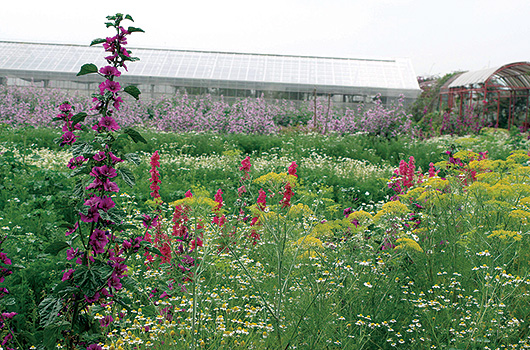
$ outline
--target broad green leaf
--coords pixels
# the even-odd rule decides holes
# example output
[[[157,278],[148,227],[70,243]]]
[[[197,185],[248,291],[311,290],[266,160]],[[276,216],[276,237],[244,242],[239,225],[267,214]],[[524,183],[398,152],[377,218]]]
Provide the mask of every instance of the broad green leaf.
[[[77,179],[77,180],[74,186],[73,195],[78,198],[80,198],[83,196],[85,189],[85,181],[82,180],[84,179]],[[67,225],[71,226],[70,224]]]
[[[106,42],[106,39],[100,38],[96,39],[95,39],[91,42],[90,46],[96,45],[99,44]]]
[[[77,167],[70,173],[69,177],[74,177],[81,174],[86,174],[90,173],[90,169],[86,166],[80,166],[78,167]]]
[[[110,209],[106,214],[107,214],[110,220],[111,221],[117,224],[119,224],[125,220],[125,216],[123,212],[121,210],[114,208]]]
[[[74,158],[82,155],[83,153],[84,146],[88,144],[86,142],[78,141],[73,145],[71,149]]]
[[[87,158],[89,158],[95,153],[93,147],[89,144],[85,142],[79,141],[73,145],[73,146],[71,150],[74,157],[77,157],[82,155],[86,157]]]
[[[44,250],[44,252],[52,255],[56,255],[61,251],[69,246],[66,242],[62,241],[56,241],[52,243]]]
[[[114,26],[114,24],[110,22],[106,22],[105,24],[107,28]]]
[[[88,215],[89,211],[89,209],[90,207],[86,205],[81,205],[79,209],[79,212],[83,214],[84,215]]]
[[[87,115],[87,113],[83,112],[79,112],[81,113],[78,113],[72,117],[72,126],[74,126],[79,123],[84,121],[86,119]]]
[[[103,287],[106,285],[108,279],[112,273],[112,267],[104,264],[99,264],[95,263],[89,268],[83,265],[79,266],[74,273],[73,282],[76,285],[78,285],[82,292],[88,296],[91,297]]]
[[[134,22],[133,18],[128,14],[126,16],[125,14],[125,19],[127,19],[133,22]]]
[[[131,33],[136,32],[146,32],[143,29],[135,27],[129,26],[127,30],[128,31]]]
[[[130,162],[134,163],[136,165],[140,165],[141,161],[141,160],[140,156],[136,153],[127,153],[129,154],[125,154],[125,159],[129,161]]]
[[[133,85],[130,85],[125,88],[124,87],[124,92],[125,92],[132,96],[137,100],[139,99],[139,94],[140,96],[141,92],[137,87]]]
[[[97,73],[98,71],[98,69],[96,65],[91,63],[87,64],[84,64],[81,68],[79,72],[78,71],[77,76],[80,76],[88,74]]]
[[[134,187],[135,183],[135,178],[133,173],[132,172],[132,171],[125,167],[120,167],[117,171],[126,184],[130,186],[131,188]]]
[[[136,143],[141,142],[145,144],[147,144],[147,142],[140,133],[135,130],[131,128],[125,128],[124,130],[123,128],[123,132],[131,137],[132,140]]]
[[[56,322],[60,317],[58,315],[62,308],[62,301],[60,298],[48,297],[42,301],[39,305],[40,325],[45,328]]]

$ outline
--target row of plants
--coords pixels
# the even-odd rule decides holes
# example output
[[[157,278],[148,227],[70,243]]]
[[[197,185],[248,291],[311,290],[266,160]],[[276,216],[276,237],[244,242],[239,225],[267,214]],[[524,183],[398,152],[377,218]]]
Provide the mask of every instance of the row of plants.
[[[303,132],[314,131],[321,133],[347,134],[364,133],[386,137],[394,137],[400,135],[412,135],[413,131],[411,118],[399,100],[395,106],[384,106],[380,99],[376,99],[373,105],[342,111],[328,106],[327,102],[319,99],[315,101],[306,101],[298,107],[288,101],[268,101],[263,98],[245,98],[232,103],[214,99],[210,96],[192,97],[185,94],[177,94],[173,96],[149,99],[135,104],[124,105],[116,114],[116,120],[123,126],[139,125],[145,128],[169,132],[204,132],[258,134],[270,135],[279,133],[286,129],[295,129]],[[84,95],[59,90],[38,88],[31,86],[0,86],[0,122],[16,127],[27,126],[41,127],[54,125],[53,120],[55,106],[68,99],[77,110],[86,110],[90,108]]]

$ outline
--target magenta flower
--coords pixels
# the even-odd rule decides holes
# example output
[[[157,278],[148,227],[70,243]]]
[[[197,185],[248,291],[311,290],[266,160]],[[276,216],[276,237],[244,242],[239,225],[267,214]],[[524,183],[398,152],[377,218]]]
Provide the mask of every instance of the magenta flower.
[[[216,216],[213,218],[212,223],[216,224],[220,227],[221,227],[225,224],[226,220],[226,219],[225,215],[220,216],[222,217]]]
[[[117,69],[114,67],[110,66],[106,66],[99,69],[99,73],[106,76],[112,76],[119,77],[121,74],[121,72]]]
[[[109,192],[119,192],[119,188],[115,182],[111,182],[110,180],[106,179],[106,180],[103,184],[103,190]]]
[[[112,117],[108,116],[104,117],[103,117],[97,125],[98,127],[102,128],[106,128],[112,131],[116,131],[116,130],[120,129],[120,127],[117,123]]]
[[[106,212],[110,209],[116,206],[115,205],[115,204],[111,197],[109,197],[103,196],[99,202],[98,204],[99,208]]]
[[[291,205],[290,201],[292,197],[293,193],[292,188],[289,182],[285,185],[285,192],[284,192],[282,200],[281,199],[280,203],[282,206],[282,208],[290,207]]]
[[[69,248],[67,251],[67,260],[71,260],[75,258],[78,254],[79,256],[79,249],[77,248]]]
[[[123,103],[123,101],[120,96],[115,96],[114,98],[113,107],[117,110],[119,111],[121,103]]]
[[[67,167],[73,170],[74,169],[83,164],[87,159],[82,156],[77,156],[79,157],[71,158],[69,161]]]
[[[69,145],[73,144],[76,140],[76,136],[73,132],[69,131],[68,131],[63,134],[63,140],[60,144],[61,147],[67,144]]]
[[[72,109],[72,105],[71,107],[70,103],[66,102],[67,103],[64,103],[59,106],[59,110],[65,113],[70,111]]]
[[[221,189],[218,189],[218,190],[214,197],[214,201],[218,203],[214,210],[219,210],[223,205],[223,200],[222,195],[223,193]]]
[[[68,230],[67,231],[65,234],[67,236],[73,233],[78,229],[79,225],[77,222],[76,222],[74,226]]]
[[[109,156],[111,160],[113,165],[119,162],[123,162],[123,159],[116,157],[113,153],[109,151],[108,156]]]
[[[99,85],[100,93],[103,94],[104,94],[105,91],[109,91],[113,93],[120,91],[121,87],[120,83],[115,81],[107,80],[106,80]]]
[[[266,196],[267,198],[265,191],[262,190],[264,189],[260,189],[259,192],[257,201],[258,207],[260,210],[264,210],[266,206]]]
[[[74,269],[70,269],[66,271],[65,272],[63,275],[62,280],[63,281],[69,280],[72,276],[72,275],[75,270]]]
[[[105,252],[105,247],[109,240],[108,240],[106,232],[99,229],[95,229],[91,235],[90,238],[90,244],[95,254],[101,254]]]
[[[110,325],[114,320],[112,316],[110,315],[105,315],[104,318],[100,319],[99,322],[101,326],[105,328],[110,326]]]
[[[92,183],[88,186],[87,185],[86,190],[95,189],[99,189],[102,185],[103,187],[103,181],[100,179],[96,177]]]
[[[116,169],[106,166],[108,165],[104,165],[100,167],[93,167],[92,171],[88,174],[90,175],[100,179],[105,178],[112,178],[117,176],[117,172]]]
[[[293,176],[297,177],[296,170],[298,166],[294,160],[289,167],[288,170],[288,174]]]
[[[104,151],[100,151],[94,155],[93,158],[96,161],[100,162],[104,160],[105,158],[106,160],[106,155]]]
[[[97,208],[92,208],[92,207],[88,210],[88,214],[86,215],[82,213],[80,213],[80,217],[81,221],[86,222],[84,223],[98,222],[100,216],[98,212]]]
[[[119,277],[113,274],[109,280],[108,281],[108,286],[117,290],[121,289],[122,287],[122,285]]]
[[[11,265],[12,263],[12,261],[8,258],[6,254],[2,252],[0,252],[0,259],[3,263],[7,265]]]
[[[1,318],[2,320],[11,319],[16,315],[18,314],[15,312],[10,312],[8,313],[3,313],[1,314]]]
[[[98,209],[97,208],[98,206],[101,199],[101,198],[97,196],[95,196],[88,198],[84,203],[84,205],[90,206],[90,207]]]
[[[243,175],[242,180],[245,180],[250,178],[250,174],[249,173],[251,168],[250,157],[251,156],[247,156],[241,163],[242,166],[239,169],[239,170],[244,172],[244,177]]]
[[[160,198],[159,190],[160,188],[159,184],[161,183],[159,176],[161,176],[160,175],[157,169],[160,165],[159,161],[160,157],[159,156],[158,151],[155,151],[152,156],[150,161],[151,167],[152,168],[148,171],[151,173],[151,177],[149,181],[151,182],[150,189],[153,191],[149,194],[154,198]]]

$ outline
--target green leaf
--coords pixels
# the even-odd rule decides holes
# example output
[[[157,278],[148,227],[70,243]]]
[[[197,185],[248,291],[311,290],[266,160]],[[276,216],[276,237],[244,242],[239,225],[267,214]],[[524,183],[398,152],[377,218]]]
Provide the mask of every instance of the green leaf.
[[[60,316],[58,315],[62,308],[63,304],[61,298],[50,297],[46,297],[39,305],[40,325],[45,328],[49,326],[59,320]]]
[[[91,297],[103,287],[106,285],[108,279],[112,273],[113,269],[111,266],[105,264],[99,263],[100,264],[95,263],[89,268],[83,265],[77,268],[74,274],[73,281],[74,284],[79,286],[83,294],[85,294],[90,297]]]
[[[135,130],[131,128],[125,128],[124,130],[123,128],[123,132],[131,137],[132,140],[136,143],[141,142],[145,144],[147,144],[147,142],[140,133]]]
[[[81,174],[86,174],[90,173],[90,169],[86,166],[79,166],[81,167],[77,167],[70,173],[69,177],[74,177]]]
[[[97,73],[98,71],[98,69],[96,65],[91,63],[87,64],[84,64],[81,68],[81,69],[77,74],[76,76],[80,76],[88,74]]]
[[[52,255],[56,255],[61,251],[69,246],[66,242],[62,241],[56,241],[52,243],[44,250],[44,252]]]
[[[143,29],[135,27],[129,26],[127,30],[127,31],[131,33],[136,32],[146,32]]]
[[[141,160],[140,156],[136,153],[127,153],[129,154],[125,154],[125,156],[126,160],[135,164],[135,165],[139,165],[141,164]]]
[[[73,195],[78,198],[80,198],[83,196],[85,189],[85,181],[82,179],[77,179],[76,183],[75,183],[73,191]],[[71,226],[70,224],[67,225]]]
[[[110,220],[111,221],[117,224],[119,224],[125,220],[125,214],[121,210],[114,208],[110,209],[106,214],[107,214]]]
[[[91,42],[90,46],[96,45],[98,44],[105,43],[106,41],[106,39],[100,38],[96,39],[95,39]]]
[[[114,26],[114,23],[108,22],[105,23],[107,29],[108,28]]]
[[[118,173],[127,185],[129,185],[131,188],[134,187],[135,183],[135,179],[134,175],[131,170],[125,167],[120,167],[117,171]]]
[[[81,205],[79,209],[79,212],[86,216],[87,214],[88,216],[89,210],[90,207],[86,205]]]
[[[134,225],[130,224],[117,224],[115,227],[115,231],[133,230],[138,229],[138,227]]]
[[[125,19],[127,19],[133,22],[134,22],[133,18],[128,14],[126,16],[125,14]]]
[[[124,92],[125,92],[132,96],[137,100],[139,99],[139,94],[140,96],[141,92],[137,87],[133,85],[130,85],[125,88],[124,87]]]
[[[82,156],[82,155],[87,157],[85,158],[90,158],[92,154],[94,154],[95,153],[93,148],[92,145],[88,144],[89,143],[78,141],[80,142],[77,142],[73,145],[71,150],[74,157]]]
[[[87,116],[87,113],[83,112],[79,112],[81,113],[78,113],[72,117],[72,126],[74,126],[79,123],[84,121]]]

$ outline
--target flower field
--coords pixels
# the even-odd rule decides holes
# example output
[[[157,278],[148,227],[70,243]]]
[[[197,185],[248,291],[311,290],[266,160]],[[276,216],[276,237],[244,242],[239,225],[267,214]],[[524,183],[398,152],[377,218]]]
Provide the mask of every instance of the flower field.
[[[230,349],[305,348],[309,349],[404,348],[525,348],[528,344],[528,257],[526,252],[529,199],[527,152],[520,152],[503,133],[487,134],[472,138],[442,138],[430,140],[419,149],[437,148],[433,171],[412,169],[410,159],[396,167],[389,160],[376,163],[328,155],[320,149],[307,156],[289,149],[289,143],[252,156],[243,171],[246,155],[237,149],[206,155],[177,154],[169,142],[159,149],[160,200],[150,196],[150,153],[140,151],[140,164],[134,169],[137,185],[129,190],[124,182],[117,182],[124,191],[112,197],[129,225],[124,237],[151,235],[152,249],[142,248],[127,261],[127,275],[113,302],[87,306],[85,315],[94,322],[91,336],[105,349],[192,348]],[[17,142],[2,143],[2,232],[7,237],[1,246],[13,264],[3,265],[14,272],[2,282],[10,292],[3,311],[18,313],[8,321],[20,348],[40,347],[50,335],[37,306],[53,292],[64,273],[76,265],[50,247],[65,239],[63,223],[68,221],[67,188],[74,184],[65,166],[72,157],[71,152],[50,147],[37,148]],[[352,196],[336,198],[324,179],[334,176],[359,186],[354,192],[361,196],[370,190],[375,193],[354,202]],[[509,155],[503,159],[490,159],[477,152],[493,145]],[[139,217],[159,213],[159,223],[147,231]],[[68,348],[60,331],[47,348]],[[286,182],[293,186],[288,206],[282,206]],[[378,191],[370,182],[363,188],[363,179],[380,178]],[[170,257],[163,261],[162,241],[169,246]],[[453,151],[451,155],[443,153],[452,146],[476,152]],[[306,181],[316,171],[324,181]],[[184,241],[178,232],[184,228],[191,237]],[[258,200],[261,189],[266,195],[262,209]],[[18,130],[4,129],[3,136],[16,135]],[[297,164],[295,176],[288,173],[293,160]],[[192,236],[202,241],[191,250]],[[181,207],[180,218],[175,219],[175,207]],[[187,254],[177,253],[187,242]],[[62,248],[73,254],[75,246]],[[245,186],[246,192],[238,194],[239,187]]]
[[[162,349],[530,349],[530,255],[528,251],[530,216],[530,146],[525,136],[484,127],[477,136],[414,139],[408,116],[398,107],[388,110],[378,103],[373,109],[336,118],[329,110],[316,119],[318,124],[291,122],[304,116],[297,111],[286,119],[286,108],[248,100],[230,106],[207,101],[189,101],[185,95],[141,110],[138,88],[118,83],[123,68],[137,60],[125,47],[128,35],[144,30],[121,23],[134,20],[127,14],[106,17],[116,35],[91,42],[103,46],[108,66],[83,65],[77,75],[98,74],[103,80],[86,106],[29,90],[5,90],[0,112],[0,336],[2,349],[133,350]]]

